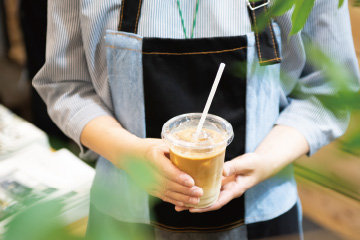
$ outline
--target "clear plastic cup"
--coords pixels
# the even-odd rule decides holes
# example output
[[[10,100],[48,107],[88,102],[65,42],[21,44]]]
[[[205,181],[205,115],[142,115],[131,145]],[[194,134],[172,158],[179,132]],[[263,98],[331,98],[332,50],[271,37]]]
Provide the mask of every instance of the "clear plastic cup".
[[[201,117],[201,113],[191,113],[178,116],[171,119],[163,125],[161,136],[170,148],[170,158],[173,164],[193,178],[196,186],[202,188],[204,193],[197,205],[185,205],[188,207],[205,208],[215,203],[218,198],[220,192],[223,166],[226,148],[231,142],[234,136],[231,124],[225,120],[215,115],[208,114],[198,139],[194,137],[196,129]]]

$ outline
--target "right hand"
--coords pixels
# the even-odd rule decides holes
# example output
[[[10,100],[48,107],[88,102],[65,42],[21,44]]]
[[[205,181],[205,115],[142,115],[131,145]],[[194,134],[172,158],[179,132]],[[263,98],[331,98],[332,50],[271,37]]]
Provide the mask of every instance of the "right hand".
[[[203,190],[195,185],[194,181],[191,176],[179,170],[176,166],[172,164],[169,158],[169,149],[161,139],[152,139],[148,138],[146,139],[139,139],[134,145],[135,156],[136,156],[145,161],[144,163],[150,167],[147,169],[152,169],[151,174],[152,175],[151,182],[144,186],[146,191],[151,195],[173,204],[179,207],[183,207],[187,204],[197,204],[199,201],[199,197],[203,196]],[[132,173],[127,169],[125,161],[120,168],[124,169],[131,177]]]

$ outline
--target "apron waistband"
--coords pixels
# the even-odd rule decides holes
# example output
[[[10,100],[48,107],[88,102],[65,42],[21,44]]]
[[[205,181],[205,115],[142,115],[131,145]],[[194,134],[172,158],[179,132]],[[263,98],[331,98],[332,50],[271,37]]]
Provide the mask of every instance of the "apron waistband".
[[[259,58],[259,62],[261,66],[271,65],[281,62],[280,53],[278,43],[275,36],[273,26],[270,19],[263,30],[259,32],[259,22],[256,20],[259,19],[260,15],[265,14],[267,10],[267,6],[260,6],[265,4],[268,0],[262,0],[264,1],[251,2],[252,9],[248,6],[249,15],[255,35],[257,52]],[[133,33],[137,34],[138,27],[142,4],[143,0],[122,0],[120,12],[120,20],[118,26],[118,31]]]

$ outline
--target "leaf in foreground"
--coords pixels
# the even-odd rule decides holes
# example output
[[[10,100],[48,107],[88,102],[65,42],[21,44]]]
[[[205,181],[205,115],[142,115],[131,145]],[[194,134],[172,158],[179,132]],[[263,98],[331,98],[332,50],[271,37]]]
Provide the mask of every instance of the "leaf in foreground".
[[[64,224],[59,217],[60,211],[62,207],[62,203],[58,200],[54,200],[52,201],[39,203],[29,207],[25,209],[16,215],[9,223],[6,230],[4,240],[18,240],[22,239],[31,240],[60,240],[64,239],[71,240],[77,240],[78,238],[70,236],[64,229]]]
[[[344,0],[339,0],[338,8],[341,8],[344,2]]]
[[[299,32],[304,26],[310,14],[315,3],[315,0],[297,0],[295,3],[295,7],[292,16],[292,23],[293,25],[291,30],[290,35],[293,35]]]

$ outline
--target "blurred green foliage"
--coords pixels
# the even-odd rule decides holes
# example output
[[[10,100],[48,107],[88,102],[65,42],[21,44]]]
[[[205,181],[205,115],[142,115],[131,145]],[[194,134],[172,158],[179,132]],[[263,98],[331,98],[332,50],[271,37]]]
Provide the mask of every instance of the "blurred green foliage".
[[[125,161],[124,167],[133,180],[140,188],[145,189],[151,188],[151,184],[153,184],[156,182],[155,175],[155,171],[154,167],[150,165],[148,161],[145,160],[138,157],[132,156],[127,156]]]
[[[77,240],[85,239],[84,237],[74,236],[65,228],[66,224],[60,216],[61,210],[64,204],[59,199],[46,202],[38,203],[27,207],[21,210],[15,215],[7,226],[4,240]],[[354,77],[349,74],[345,67],[337,63],[320,51],[318,47],[310,45],[307,50],[310,58],[315,67],[323,70],[330,82],[336,86],[338,94],[334,97],[324,96],[319,95],[318,98],[322,100],[323,105],[330,109],[342,109],[346,108],[355,111],[360,111],[360,94],[352,92],[350,86],[344,83],[357,81]],[[264,26],[270,18],[281,15],[293,8],[293,13],[292,18],[293,26],[290,35],[298,33],[303,27],[314,5],[315,0],[276,0],[260,20],[260,26]],[[134,157],[127,157],[127,169],[131,174],[132,178],[139,188],[148,188],[150,183],[154,181],[153,169],[144,160]],[[102,221],[98,221],[99,228],[106,232],[106,240],[133,239],[146,239],[142,232],[138,231],[136,235],[128,235],[128,231],[122,229],[111,227]],[[349,139],[342,141],[342,149],[349,152],[359,151],[360,147],[360,124],[358,129],[353,132]],[[236,74],[243,77],[245,69],[243,63],[239,63],[240,69]],[[360,7],[360,0],[355,0],[353,4]],[[128,193],[136,198],[137,190]],[[99,197],[112,197],[102,195],[102,191],[98,189]],[[333,184],[337,185],[341,184],[339,180],[335,181],[331,180]],[[344,0],[339,0],[339,7],[343,6]],[[298,168],[299,174],[305,174],[302,170]],[[324,181],[324,179],[319,179],[319,176],[313,176],[320,181]],[[95,236],[89,240],[99,240]],[[347,186],[340,186],[345,189]]]
[[[299,32],[304,26],[310,14],[315,3],[315,0],[276,0],[271,3],[271,5],[265,15],[260,18],[258,22],[258,29],[262,29],[266,26],[268,21],[276,16],[280,16],[293,8],[292,18],[291,16],[292,24],[292,28],[290,32],[290,36],[295,34]],[[360,6],[360,0],[354,0],[353,5],[356,6]],[[339,0],[338,8],[342,7],[344,3],[344,0]],[[249,1],[256,2],[260,0],[251,0]]]
[[[319,98],[324,106],[333,112],[337,112],[345,110],[349,110],[353,113],[360,114],[360,93],[353,90],[355,85],[358,84],[358,79],[347,70],[346,66],[336,62],[331,58],[325,55],[317,46],[309,45],[307,51],[312,63],[316,68],[321,69],[325,76],[329,81],[337,90],[337,94],[332,96],[326,95],[318,95],[315,97]],[[353,129],[353,130],[349,136],[341,141],[341,149],[346,152],[357,155],[360,155],[360,124]]]
[[[136,229],[129,229],[130,224],[126,229],[119,226],[114,226],[109,222],[101,220],[97,221],[93,220],[96,225],[96,231],[93,230],[91,236],[80,236],[72,234],[66,227],[66,223],[61,215],[61,210],[64,206],[62,202],[58,200],[50,200],[52,201],[43,202],[30,207],[17,214],[8,225],[3,240],[86,240],[97,240],[101,239],[112,240],[141,240],[148,239],[144,232],[140,231],[136,231]],[[133,228],[137,226],[134,224]]]
[[[335,175],[330,175],[326,172],[319,172],[319,170],[314,171],[314,170],[308,168],[298,164],[295,164],[295,166],[294,171],[296,176],[299,176],[312,182],[324,187],[329,188],[339,193],[344,196],[346,196],[353,199],[357,201],[360,201],[360,196],[359,191],[355,191],[353,190],[358,188],[356,183],[352,183],[341,178]]]
[[[339,0],[338,8],[339,8],[343,5],[344,1],[345,0]]]
[[[25,206],[25,208],[19,210],[13,217],[10,222],[6,227],[6,232],[3,240],[82,240],[86,238],[84,237],[73,235],[66,228],[66,223],[61,215],[64,204],[60,199],[44,201]],[[106,236],[106,240],[138,240],[149,239],[146,232],[137,230],[135,224],[131,224],[122,226],[118,225],[114,226],[113,222],[102,219],[92,219],[93,224],[97,227],[91,232],[91,236],[86,237],[87,240],[95,240],[104,239],[103,236]],[[137,157],[127,156],[124,159],[127,171],[130,173],[134,183],[129,191],[125,194],[135,202],[138,196],[138,192],[148,188],[155,182],[154,173],[154,169],[148,164],[146,160]],[[107,198],[112,198],[111,193],[109,196],[109,190],[100,189],[92,188],[92,194],[99,198],[103,201]],[[151,203],[156,205],[156,202]],[[118,204],[122,204],[120,201]]]
[[[64,231],[64,224],[62,220],[58,217],[61,209],[63,205],[61,201],[57,200],[52,201],[39,203],[29,207],[23,210],[18,214],[14,216],[10,223],[8,224],[6,234],[5,232],[4,240],[18,240],[22,239],[31,240],[61,240],[65,239],[70,240],[75,240],[80,239],[70,235],[68,232]]]
[[[293,25],[291,30],[290,35],[293,35],[297,33],[303,28],[310,13],[315,3],[315,0],[296,0],[294,6],[294,10],[292,16],[292,23]]]
[[[242,61],[238,61],[229,66],[227,67],[231,70],[228,70],[235,76],[239,78],[246,78],[247,74],[247,63]]]

